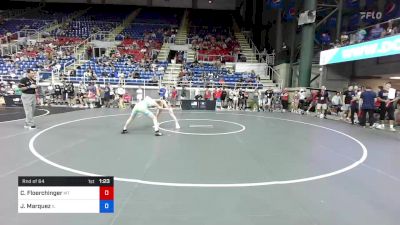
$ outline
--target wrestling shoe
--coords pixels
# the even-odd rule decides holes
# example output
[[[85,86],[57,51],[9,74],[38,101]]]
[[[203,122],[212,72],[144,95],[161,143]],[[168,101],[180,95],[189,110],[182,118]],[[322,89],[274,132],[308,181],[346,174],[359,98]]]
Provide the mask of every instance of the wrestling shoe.
[[[155,136],[162,136],[162,133],[158,131],[155,131]]]
[[[125,134],[129,132],[125,129],[123,129],[121,133],[121,134]]]

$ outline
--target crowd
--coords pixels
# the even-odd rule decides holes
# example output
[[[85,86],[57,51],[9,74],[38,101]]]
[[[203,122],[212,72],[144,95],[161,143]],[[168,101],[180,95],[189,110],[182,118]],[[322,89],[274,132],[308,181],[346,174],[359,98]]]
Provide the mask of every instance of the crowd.
[[[345,32],[340,36],[340,40],[336,40],[334,43],[329,33],[325,32],[321,33],[319,40],[323,46],[330,47],[338,47],[350,45],[373,40],[389,36],[396,35],[399,33],[400,26],[398,20],[390,20],[384,24],[377,24],[371,27],[362,28],[355,32]]]
[[[238,87],[238,88],[217,87],[211,88],[188,88],[184,86],[180,89],[173,87],[162,86],[158,92],[160,98],[168,100],[173,107],[178,107],[180,100],[216,100],[218,109],[225,110],[238,110],[274,112],[288,112],[313,115],[320,118],[328,118],[340,120],[365,127],[384,129],[387,124],[390,131],[395,131],[396,110],[400,109],[400,92],[392,87],[389,81],[375,91],[370,87],[350,86],[345,91],[329,91],[323,86],[319,89],[302,89],[293,92],[285,88],[281,90],[275,88],[259,89],[255,90]],[[112,86],[108,84],[100,86],[92,82],[85,84],[81,82],[75,86],[71,83],[65,82],[57,84],[45,88],[39,86],[36,96],[39,105],[63,105],[77,107],[115,107],[124,108],[134,102],[143,99],[145,91],[139,88],[133,93],[129,93],[122,84],[118,86]],[[0,85],[0,96],[15,95],[20,95],[21,91],[16,83],[2,81]]]
[[[198,86],[206,88],[222,87],[239,88],[239,87],[252,89],[256,89],[261,87],[260,76],[253,71],[245,73],[235,73],[231,69],[227,68],[224,61],[216,61],[213,63],[207,63],[207,64],[199,62],[197,60],[192,63],[184,63],[181,70],[178,75],[178,86],[183,87],[196,87]]]
[[[225,30],[222,28],[198,28],[193,30],[189,40],[193,50],[196,50],[198,55],[199,60],[204,61],[214,61],[219,59],[231,62],[235,60],[235,55],[240,54],[241,50],[239,42],[235,39],[234,35],[229,32],[229,30]]]
[[[38,86],[36,94],[36,100],[38,105],[47,106],[65,106],[85,108],[104,107],[114,107],[125,108],[126,106],[131,104],[132,98],[121,85],[114,87],[109,84],[103,86],[97,85],[92,82],[85,84],[81,82],[77,85],[75,85],[69,82],[63,82],[52,85],[46,87],[42,86]],[[0,96],[10,96],[21,95],[21,89],[18,87],[17,82],[0,82]]]
[[[384,130],[387,123],[390,131],[395,131],[396,109],[400,110],[400,91],[393,88],[389,82],[380,87],[375,92],[370,86],[363,87],[355,85],[349,86],[347,90],[341,91],[329,91],[323,86],[319,89],[302,89],[292,92],[285,88],[282,90],[275,88],[262,89],[254,90],[242,88],[231,88],[219,87],[211,88],[205,87],[204,89],[196,88],[189,90],[184,87],[179,91],[175,88],[162,87],[159,92],[161,98],[171,100],[173,107],[181,99],[210,100],[216,100],[220,109],[233,110],[242,110],[276,112],[290,112],[298,114],[314,115],[320,118],[328,118],[340,120],[353,124],[358,124],[364,127],[376,128]],[[397,120],[400,119],[397,115]]]

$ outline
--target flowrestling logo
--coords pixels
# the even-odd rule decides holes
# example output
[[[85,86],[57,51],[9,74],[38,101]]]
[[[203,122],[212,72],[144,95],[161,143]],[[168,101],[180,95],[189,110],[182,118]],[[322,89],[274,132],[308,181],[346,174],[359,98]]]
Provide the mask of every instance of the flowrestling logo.
[[[337,63],[353,61],[371,58],[381,57],[386,56],[400,54],[400,35],[396,35],[398,36],[394,36],[368,42],[353,45],[340,48],[332,49],[326,51],[322,51],[320,55],[320,65],[325,65]]]
[[[378,11],[379,12],[373,11],[366,11],[364,12],[360,12],[361,18],[361,20],[379,20],[383,18],[383,13]]]

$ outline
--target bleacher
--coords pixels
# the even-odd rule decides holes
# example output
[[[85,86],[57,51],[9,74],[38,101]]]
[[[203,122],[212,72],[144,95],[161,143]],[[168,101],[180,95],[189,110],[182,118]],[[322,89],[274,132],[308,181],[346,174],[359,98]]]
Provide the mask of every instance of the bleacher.
[[[235,54],[240,53],[240,46],[232,32],[232,22],[229,15],[224,12],[213,12],[207,17],[200,16],[203,11],[194,11],[191,16],[191,24],[188,37],[193,49],[197,50],[198,56],[198,60],[203,61],[215,61],[222,60],[228,62],[235,62]]]
[[[52,23],[52,21],[50,20],[27,19],[8,19],[4,21],[4,22],[0,27],[0,35],[4,35],[7,33],[14,33],[21,30],[26,29],[40,29]]]
[[[211,82],[218,85],[222,85],[221,82],[222,81],[224,86],[227,87],[232,88],[236,87],[236,83],[245,83],[244,87],[245,86],[251,88],[263,88],[262,84],[258,83],[254,74],[233,72],[229,73],[227,69],[222,67],[218,68],[215,64],[209,64],[205,63],[200,65],[197,65],[192,63],[185,64],[184,69],[193,73],[192,82],[192,87],[205,87],[205,80],[201,77],[205,76],[208,77],[208,74],[214,74],[213,78],[207,78],[207,83]]]
[[[118,23],[113,22],[93,21],[72,21],[65,26],[56,29],[51,32],[52,37],[53,36],[70,37],[74,37],[87,38],[92,34],[101,31],[110,31],[114,29],[118,26]]]
[[[135,19],[134,23],[129,24],[121,33],[120,39],[122,43],[116,48],[117,52],[112,56],[119,59],[112,61],[110,66],[104,66],[92,59],[80,65],[76,72],[76,76],[70,78],[74,83],[82,80],[87,69],[92,68],[97,77],[97,82],[109,82],[116,85],[119,81],[118,73],[124,73],[126,85],[142,85],[149,82],[155,76],[161,79],[164,75],[164,71],[168,67],[168,62],[158,62],[157,67],[163,66],[164,70],[149,70],[138,64],[152,59],[152,50],[160,50],[164,39],[174,33],[183,16],[183,10],[174,10],[170,12],[157,9],[143,9]],[[18,77],[22,76],[29,67],[35,70],[43,69],[44,64],[48,62],[44,53],[49,52],[54,52],[54,56],[58,57],[55,51],[59,51],[61,46],[75,46],[91,35],[98,31],[110,31],[116,28],[133,9],[129,7],[125,10],[113,10],[94,8],[60,28],[53,30],[50,34],[53,39],[43,42],[47,44],[52,43],[55,49],[45,48],[38,51],[22,52],[30,58],[13,64],[0,62],[0,74],[8,75],[12,72]],[[201,45],[198,50],[198,61],[215,61],[222,60],[228,62],[234,62],[236,53],[240,47],[231,32],[232,22],[226,12],[212,12],[210,16],[202,17],[200,11],[196,11],[191,14],[191,23],[189,35],[195,47],[201,40]],[[224,82],[226,87],[234,87],[237,81],[258,88],[263,86],[256,82],[254,75],[231,72],[226,69],[219,69],[212,64],[205,64],[201,67],[188,64],[184,68],[193,71],[192,83],[194,87],[204,85],[202,74],[217,74],[212,82],[217,83]],[[32,28],[37,28],[51,21],[47,21],[31,19],[17,20],[8,23],[20,28],[16,24]],[[60,18],[72,11],[67,9],[63,13],[62,9],[52,8],[45,12],[55,12],[55,16],[48,18],[53,19]],[[69,56],[55,61],[63,68],[73,61],[73,57]],[[139,73],[140,79],[133,79],[129,77],[133,73]],[[3,29],[11,26],[6,23]],[[126,61],[127,56],[131,62]],[[50,67],[47,71],[54,69]]]
[[[128,60],[121,58],[119,60],[112,63],[112,66],[104,66],[100,63],[93,59],[89,61],[76,70],[76,77],[70,77],[70,81],[74,82],[78,82],[84,79],[84,74],[88,69],[92,69],[98,78],[97,81],[101,83],[106,82],[112,84],[119,84],[119,78],[118,74],[123,72],[126,85],[142,85],[146,82],[150,86],[150,80],[155,76],[162,79],[165,72],[156,70],[154,72],[139,65],[140,64],[134,63],[128,65]],[[138,73],[141,79],[134,79],[128,76],[133,73]],[[157,63],[157,67],[162,67],[166,68],[168,64],[167,62],[161,62]],[[85,79],[89,80],[88,78]]]

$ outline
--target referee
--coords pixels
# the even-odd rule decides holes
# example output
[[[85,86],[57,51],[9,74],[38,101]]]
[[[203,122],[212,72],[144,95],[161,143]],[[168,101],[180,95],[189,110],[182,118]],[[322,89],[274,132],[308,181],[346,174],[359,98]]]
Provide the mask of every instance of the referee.
[[[19,83],[18,87],[21,89],[22,93],[21,98],[23,105],[26,117],[25,124],[24,128],[35,129],[36,127],[33,118],[34,118],[34,114],[36,107],[36,88],[37,88],[36,84],[35,75],[36,75],[34,71],[28,68],[26,77],[22,78]]]

